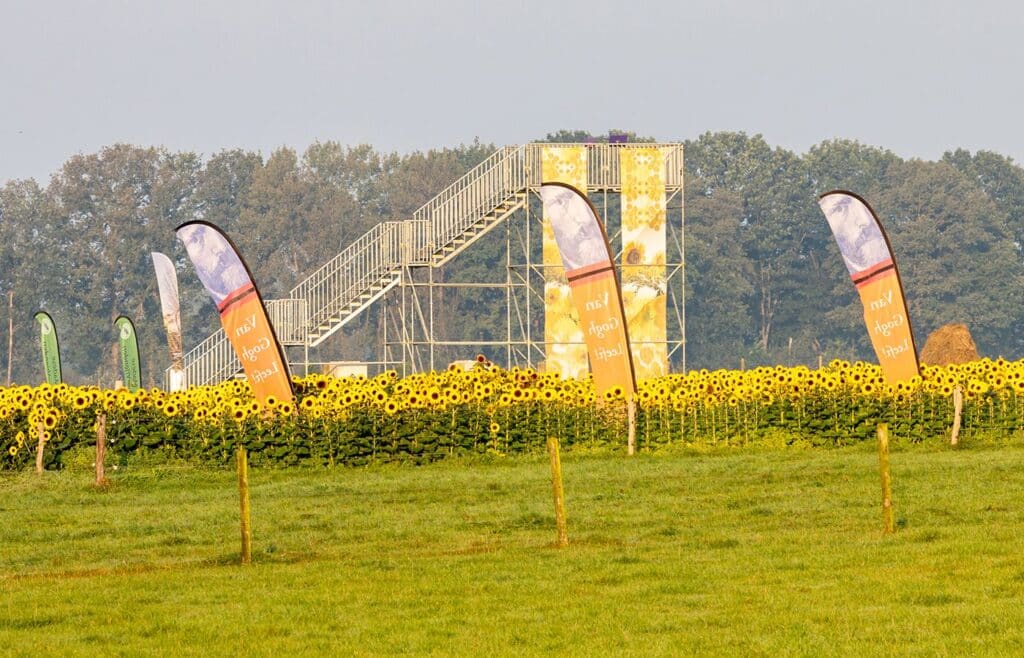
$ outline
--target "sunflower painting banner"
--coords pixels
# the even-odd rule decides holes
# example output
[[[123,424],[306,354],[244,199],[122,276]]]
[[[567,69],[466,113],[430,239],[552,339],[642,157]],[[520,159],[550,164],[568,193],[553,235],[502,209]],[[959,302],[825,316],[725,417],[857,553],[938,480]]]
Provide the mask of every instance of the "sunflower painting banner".
[[[902,285],[888,238],[875,214],[866,201],[851,192],[837,190],[821,195],[819,202],[838,245],[845,264],[862,301],[866,326],[885,378],[891,386],[920,374],[920,367]]]
[[[186,222],[176,229],[177,236],[184,244],[200,279],[217,306],[224,330],[236,353],[250,382],[254,397],[264,406],[272,396],[278,402],[293,402],[290,376],[285,358],[249,270],[231,241],[215,226],[204,221]]]
[[[621,178],[622,295],[636,376],[640,380],[665,375],[668,371],[666,331],[666,178],[665,155],[660,147],[619,147]]]
[[[40,326],[40,336],[42,359],[47,383],[54,385],[62,383],[62,375],[59,343],[54,322],[49,314],[44,311],[38,311],[34,317]]]
[[[545,332],[545,369],[549,372],[556,372],[566,378],[582,378],[588,373],[587,348],[581,327],[579,315],[573,303],[552,224],[545,204],[543,227],[544,304]],[[584,191],[587,186],[587,148],[582,146],[545,146],[542,150],[542,180],[546,183],[565,183]]]
[[[597,399],[604,399],[606,392],[619,388],[629,400],[636,391],[635,379],[618,279],[612,260],[605,230],[589,200],[577,189],[563,183],[549,183],[539,187],[545,214],[550,220],[575,307],[578,313],[589,356]]]

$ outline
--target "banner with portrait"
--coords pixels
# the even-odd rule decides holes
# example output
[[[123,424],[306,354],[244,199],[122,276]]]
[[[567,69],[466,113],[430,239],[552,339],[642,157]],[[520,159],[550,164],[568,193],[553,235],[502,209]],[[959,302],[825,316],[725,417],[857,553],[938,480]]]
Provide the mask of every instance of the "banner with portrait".
[[[208,222],[194,221],[183,224],[176,229],[177,236],[183,242],[201,281],[217,306],[225,333],[241,363],[252,388],[254,397],[263,405],[272,396],[279,402],[293,402],[293,394],[286,360],[250,272],[234,245],[220,229]]]
[[[857,289],[863,306],[865,323],[873,346],[887,382],[891,385],[908,380],[920,374],[920,367],[902,285],[890,243],[877,217],[865,200],[851,192],[837,190],[821,195],[819,204],[829,224],[849,273]]]
[[[167,338],[170,356],[169,382],[171,391],[180,391],[185,389],[187,385],[183,363],[183,347],[178,286],[175,267],[170,259],[164,254],[152,251],[151,255],[157,280],[163,322]]]
[[[549,218],[570,289],[573,303],[578,313],[589,356],[596,396],[603,401],[607,392],[618,388],[626,399],[632,399],[636,390],[635,379],[627,329],[618,280],[604,228],[593,206],[583,194],[572,186],[560,183],[546,183],[539,188],[546,216]]]

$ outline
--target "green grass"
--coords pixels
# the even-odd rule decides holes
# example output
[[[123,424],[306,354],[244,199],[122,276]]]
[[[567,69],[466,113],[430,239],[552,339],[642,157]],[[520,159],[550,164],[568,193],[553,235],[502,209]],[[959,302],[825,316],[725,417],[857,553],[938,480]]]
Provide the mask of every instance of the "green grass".
[[[0,480],[0,653],[7,655],[545,655],[1022,655],[1024,646],[1024,447],[949,450],[932,447],[899,450],[892,457],[897,534],[882,536],[877,454],[868,445],[850,449],[657,454],[634,457],[565,455],[563,463],[571,545],[556,550],[548,463],[540,457],[478,463],[452,462],[423,467],[320,470],[255,470],[251,473],[255,565],[239,568],[238,500],[234,473],[181,466],[142,466],[114,472],[111,486],[97,491],[84,471],[6,476]]]

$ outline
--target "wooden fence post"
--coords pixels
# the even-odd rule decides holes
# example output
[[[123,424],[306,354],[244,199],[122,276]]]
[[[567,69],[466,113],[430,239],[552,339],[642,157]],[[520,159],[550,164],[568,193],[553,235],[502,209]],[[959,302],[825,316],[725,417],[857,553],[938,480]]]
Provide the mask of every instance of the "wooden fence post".
[[[557,532],[557,546],[561,548],[568,545],[567,528],[564,505],[564,494],[560,458],[560,449],[558,440],[553,437],[548,437],[547,444],[551,462],[552,482]]]
[[[42,423],[38,423],[37,428],[38,442],[36,456],[36,470],[37,474],[43,474],[43,453],[46,440],[44,427]]]
[[[953,391],[954,416],[951,434],[951,446],[958,446],[961,425],[963,402],[963,391],[961,385],[956,385]]]
[[[250,509],[247,452],[243,446],[239,446],[236,455],[238,482],[240,499],[241,539],[241,565],[247,565],[252,563],[252,537]]]
[[[628,425],[627,434],[627,454],[631,456],[635,454],[636,430],[636,403],[635,398],[630,398],[627,404],[627,421]]]
[[[106,427],[107,417],[105,413],[101,413],[97,415],[96,424],[96,486],[102,486],[106,483],[105,472],[106,433]]]
[[[880,466],[882,490],[882,502],[884,529],[885,534],[892,534],[894,530],[891,489],[891,480],[889,456],[889,437],[887,424],[878,424],[877,432],[878,438],[879,462]]]

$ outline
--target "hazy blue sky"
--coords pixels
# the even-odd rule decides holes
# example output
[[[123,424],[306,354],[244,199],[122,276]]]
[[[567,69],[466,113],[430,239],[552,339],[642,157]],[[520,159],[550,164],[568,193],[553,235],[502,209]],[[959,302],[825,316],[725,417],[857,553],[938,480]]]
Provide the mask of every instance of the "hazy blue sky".
[[[934,159],[951,147],[994,150],[1024,162],[1023,129],[1024,4],[986,0],[803,2],[795,0],[542,1],[366,0],[45,1],[0,0],[0,179],[35,177],[44,183],[67,157],[120,141],[210,154],[232,146],[269,151],[284,144],[301,150],[318,138],[405,152],[480,140],[502,144],[523,143],[560,129],[628,129],[666,141],[693,138],[707,131],[734,130],[763,134],[770,143],[802,152],[822,140],[841,137],[889,148],[901,156]]]

